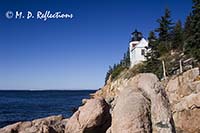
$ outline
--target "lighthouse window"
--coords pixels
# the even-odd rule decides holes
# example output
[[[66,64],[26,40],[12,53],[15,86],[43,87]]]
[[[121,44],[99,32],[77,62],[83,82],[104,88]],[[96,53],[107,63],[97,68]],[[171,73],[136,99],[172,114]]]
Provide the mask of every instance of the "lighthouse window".
[[[145,55],[145,50],[143,48],[141,51],[141,55]]]

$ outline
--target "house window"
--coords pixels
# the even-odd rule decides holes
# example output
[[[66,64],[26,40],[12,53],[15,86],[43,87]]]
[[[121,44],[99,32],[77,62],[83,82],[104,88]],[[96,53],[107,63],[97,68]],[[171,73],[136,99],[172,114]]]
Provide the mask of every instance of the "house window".
[[[133,49],[136,45],[137,44],[132,44]]]
[[[141,49],[141,55],[145,55],[145,49]]]

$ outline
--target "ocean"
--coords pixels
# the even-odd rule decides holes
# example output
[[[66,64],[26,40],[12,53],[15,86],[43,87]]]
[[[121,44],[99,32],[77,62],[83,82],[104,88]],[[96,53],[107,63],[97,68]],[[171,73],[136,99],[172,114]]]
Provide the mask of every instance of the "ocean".
[[[73,109],[79,107],[82,103],[82,99],[87,98],[89,98],[89,94],[96,92],[91,90],[71,91],[60,90],[58,91],[0,91],[0,128],[7,125],[12,124],[19,121],[26,121],[35,119],[49,116],[53,115],[57,115],[61,114],[65,117],[70,117],[73,113]]]

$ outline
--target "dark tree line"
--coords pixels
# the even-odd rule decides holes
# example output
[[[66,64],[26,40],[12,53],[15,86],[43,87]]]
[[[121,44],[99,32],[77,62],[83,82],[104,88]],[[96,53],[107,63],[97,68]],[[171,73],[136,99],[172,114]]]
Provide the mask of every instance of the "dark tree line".
[[[191,14],[189,15],[186,21],[185,26],[185,45],[184,49],[185,47],[185,52],[191,56],[195,58],[199,61],[200,61],[200,0],[193,0],[193,5]]]
[[[170,9],[166,9],[164,15],[162,16],[157,20],[159,27],[149,33],[149,38],[148,36],[149,43],[149,47],[146,49],[150,49],[146,56],[147,60],[147,61],[143,63],[145,64],[143,68],[142,67],[142,72],[151,72],[155,73],[159,77],[163,76],[162,75],[162,66],[160,57],[161,58],[170,55],[170,52],[174,51],[176,52],[183,53],[188,56],[196,59],[200,62],[200,0],[193,0],[193,4],[192,11],[188,16],[185,21],[184,27],[179,19],[175,24],[172,20],[171,16]],[[156,35],[157,32],[157,37]]]
[[[149,33],[148,42],[149,40],[149,45],[147,48],[148,53],[147,51],[146,57],[147,61],[145,61],[143,67],[141,68],[141,72],[150,72],[154,73],[159,77],[161,77],[162,72],[162,68],[161,59],[163,56],[169,55],[172,51],[183,53],[188,56],[200,61],[200,0],[193,0],[193,4],[191,13],[188,16],[185,21],[184,26],[183,26],[181,21],[179,19],[177,22],[173,22],[171,17],[171,13],[169,9],[165,9],[164,15],[160,17],[157,21],[159,26]],[[123,62],[130,64],[129,52],[128,50],[126,54],[125,54],[123,59],[121,60],[119,64],[115,64],[113,67],[109,67],[109,71],[107,73],[106,78],[106,82],[107,80],[111,74],[113,79],[114,78],[124,69]],[[130,67],[127,64],[126,68]]]
[[[170,10],[168,9],[165,10],[165,14],[158,19],[157,21],[159,25],[159,27],[154,31],[158,33],[157,41],[156,39],[157,44],[157,48],[153,48],[152,52],[155,52],[156,49],[160,56],[172,50],[177,51],[181,51],[193,57],[198,60],[200,60],[200,0],[193,0],[193,3],[192,12],[190,13],[185,21],[184,27],[183,28],[182,23],[179,19],[176,23],[172,22]],[[152,34],[156,34],[151,32],[150,31],[149,37],[152,38]],[[150,48],[152,44],[152,41],[150,41]]]

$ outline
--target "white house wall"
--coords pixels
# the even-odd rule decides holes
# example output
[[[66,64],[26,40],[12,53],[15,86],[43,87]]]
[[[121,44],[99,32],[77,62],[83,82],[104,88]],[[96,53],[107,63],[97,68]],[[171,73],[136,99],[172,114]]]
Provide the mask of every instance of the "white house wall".
[[[146,48],[144,48],[148,46],[148,42],[143,38],[140,42],[136,41],[130,42],[129,46],[130,50],[129,48],[130,52],[130,57],[131,67],[132,67],[136,64],[141,63],[139,62],[144,61],[146,60],[145,56],[141,54],[141,50],[144,49],[146,53]],[[132,47],[132,44],[138,44],[134,47]]]

